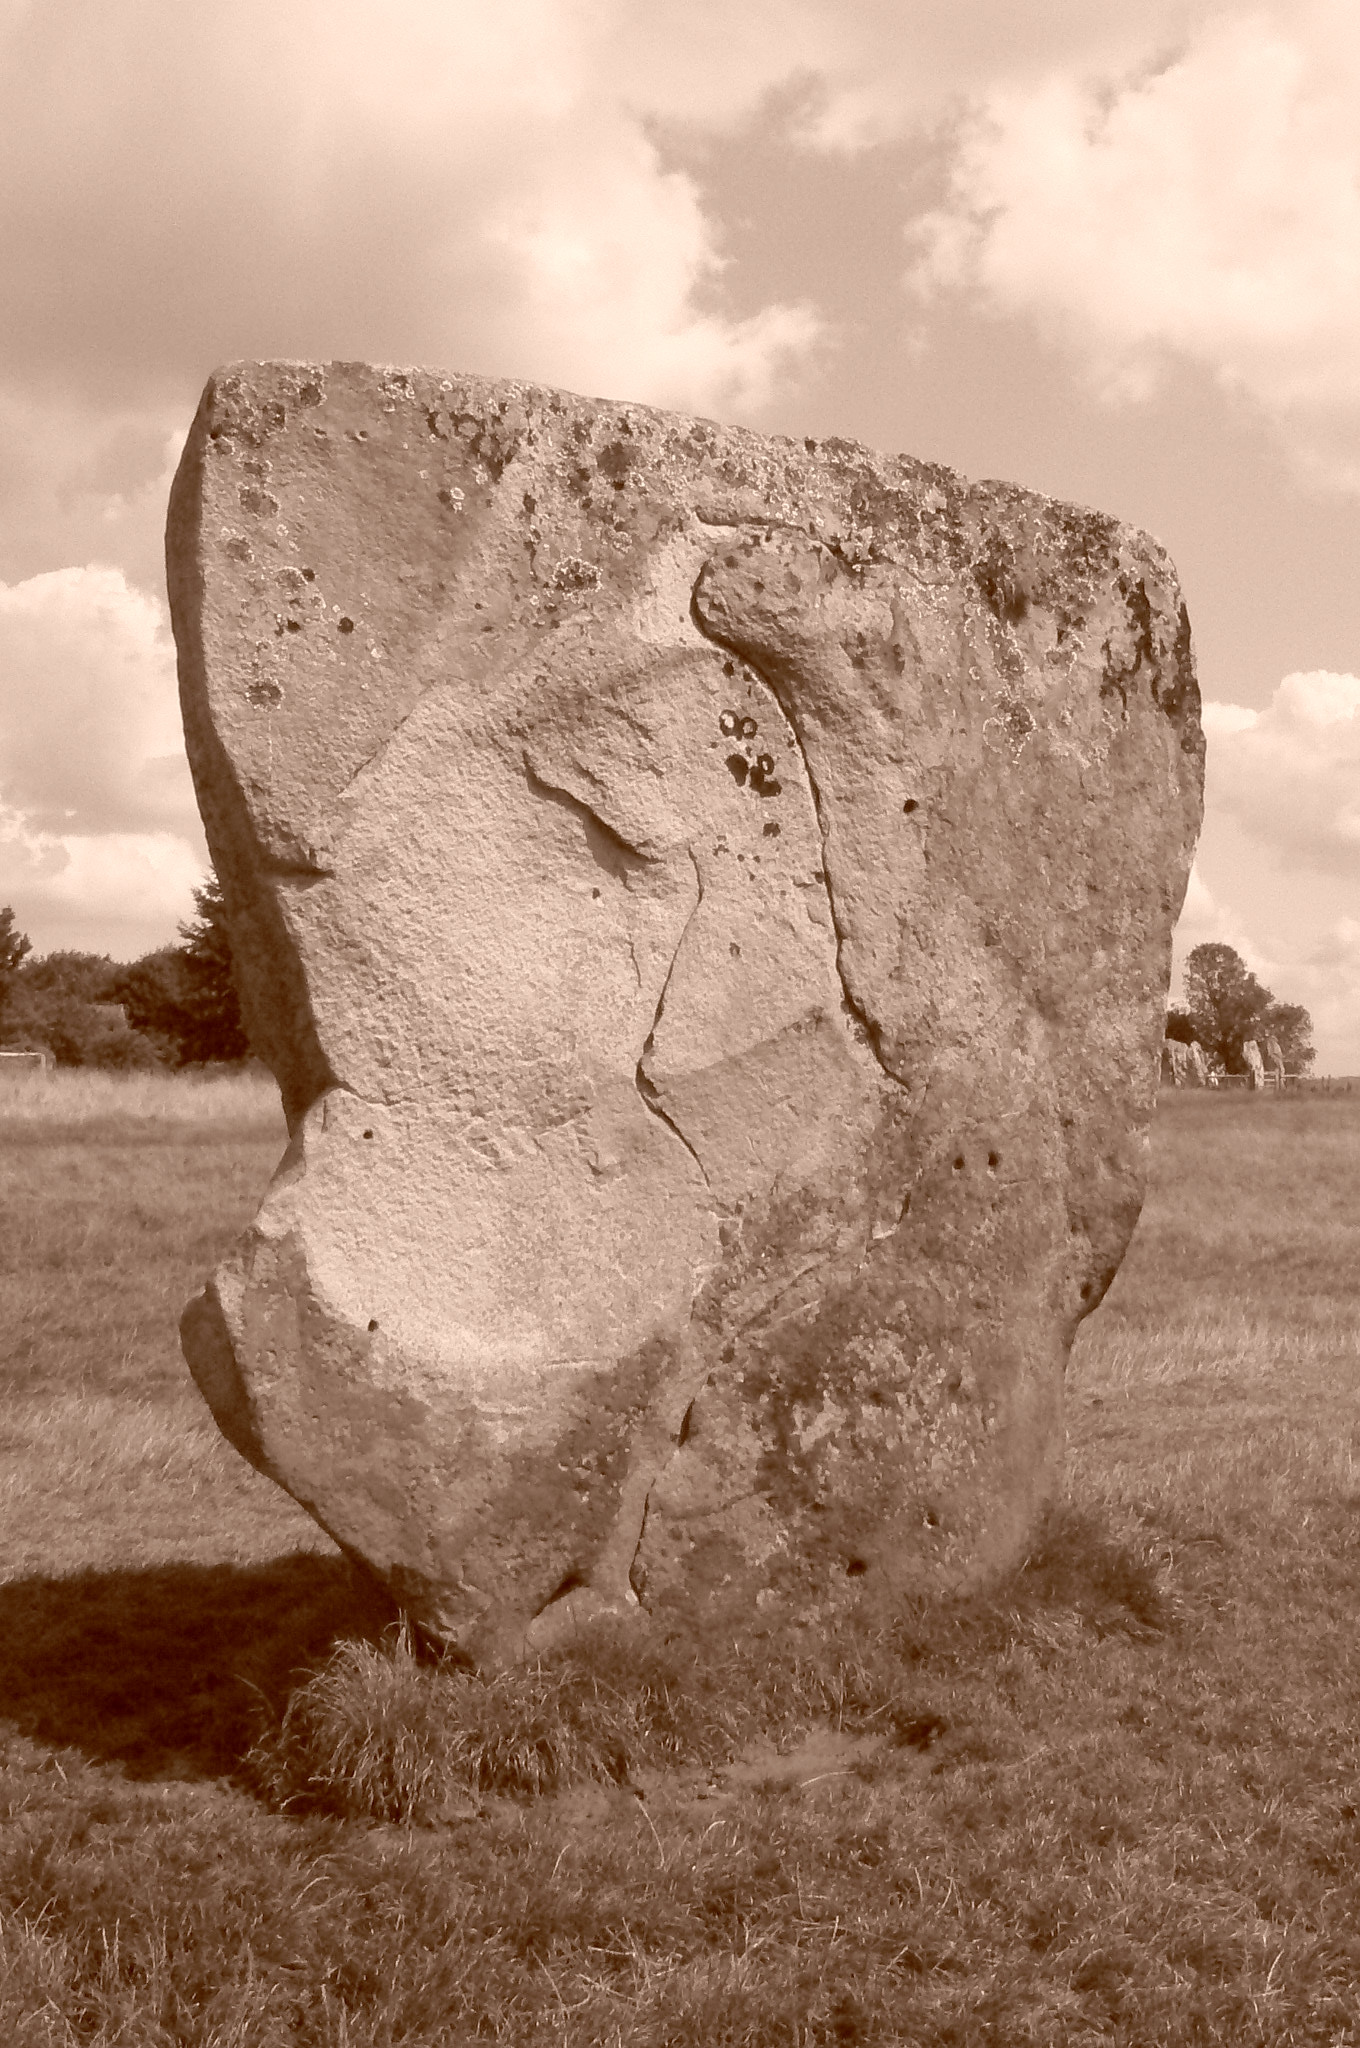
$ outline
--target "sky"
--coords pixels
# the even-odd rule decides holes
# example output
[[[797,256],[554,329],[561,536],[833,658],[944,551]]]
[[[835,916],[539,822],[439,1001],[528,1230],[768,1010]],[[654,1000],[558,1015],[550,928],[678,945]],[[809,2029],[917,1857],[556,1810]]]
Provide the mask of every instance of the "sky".
[[[39,952],[72,947],[128,959],[173,938],[207,862],[180,739],[161,552],[166,499],[181,441],[209,370],[236,357],[361,358],[521,377],[803,436],[845,435],[1095,506],[1152,531],[1176,561],[1192,618],[1209,741],[1206,822],[1176,946],[1226,939],[1277,994],[1313,1013],[1320,1072],[1360,1072],[1360,15],[1353,0],[1141,0],[608,0],[21,0],[0,2],[0,893]]]

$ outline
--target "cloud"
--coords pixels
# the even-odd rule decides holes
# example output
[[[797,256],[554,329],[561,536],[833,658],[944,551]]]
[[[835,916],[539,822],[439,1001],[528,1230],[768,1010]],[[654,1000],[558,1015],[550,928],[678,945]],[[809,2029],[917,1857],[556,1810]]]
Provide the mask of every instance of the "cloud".
[[[1212,894],[1197,865],[1193,870],[1173,949],[1172,1001],[1179,1000],[1185,959],[1197,944],[1214,940],[1232,946],[1259,980],[1283,1001],[1301,1003],[1311,1015],[1318,1073],[1353,1073],[1360,1065],[1360,920],[1343,916],[1314,931],[1295,927],[1290,935],[1263,939],[1247,928],[1247,920],[1259,906],[1249,901],[1245,910]]]
[[[165,833],[59,834],[33,831],[24,820],[0,806],[0,902],[14,908],[17,928],[29,935],[38,953],[60,950],[107,952],[117,959],[133,959],[172,940],[178,923],[193,913],[193,889],[204,879],[207,857],[186,838]]]
[[[1360,479],[1360,16],[1347,0],[1295,0],[1201,19],[1173,52],[1150,52],[1140,69],[1114,82],[1069,63],[1032,82],[1005,82],[976,97],[959,129],[947,203],[918,224],[913,282],[923,292],[968,291],[1001,312],[1024,315],[1081,352],[1110,397],[1135,400],[1151,391],[1169,354],[1191,359],[1272,418],[1313,478],[1350,488]]]
[[[7,709],[0,730],[0,801],[34,833],[194,832],[197,820],[179,726],[173,651],[164,614],[156,601],[129,586],[120,570],[70,567],[0,588],[0,681]]]
[[[1212,815],[1235,822],[1284,869],[1328,874],[1360,882],[1360,677],[1323,671],[1286,675],[1266,707],[1256,712],[1237,705],[1210,703],[1204,706],[1204,726],[1209,739],[1205,802]]]
[[[192,889],[208,865],[180,735],[172,649],[163,608],[110,568],[68,568],[0,587],[0,900],[9,905],[41,951],[67,946],[100,951],[113,944],[127,957],[167,940],[192,906]]]
[[[187,8],[173,0],[112,0],[94,14],[78,0],[46,0],[11,23],[0,68],[0,258],[26,288],[0,297],[0,355],[27,386],[154,395],[235,355],[361,356],[530,375],[670,404],[748,408],[761,402],[786,360],[811,342],[817,325],[807,309],[767,307],[756,320],[728,321],[695,308],[694,295],[722,261],[718,236],[689,177],[664,167],[645,127],[651,114],[747,108],[797,59],[799,8],[758,6],[720,65],[702,64],[677,8],[639,24],[625,0],[503,0],[492,10],[434,0],[329,0],[326,6],[239,0],[228,10]],[[787,17],[795,46],[772,32]]]
[[[1173,948],[1177,974],[1194,945],[1214,939],[1234,946],[1258,978],[1284,1001],[1303,1003],[1313,1016],[1320,1071],[1354,1072],[1360,1069],[1360,920],[1349,914],[1360,867],[1360,677],[1317,670],[1287,675],[1261,711],[1221,701],[1203,705],[1207,752],[1205,827]]]

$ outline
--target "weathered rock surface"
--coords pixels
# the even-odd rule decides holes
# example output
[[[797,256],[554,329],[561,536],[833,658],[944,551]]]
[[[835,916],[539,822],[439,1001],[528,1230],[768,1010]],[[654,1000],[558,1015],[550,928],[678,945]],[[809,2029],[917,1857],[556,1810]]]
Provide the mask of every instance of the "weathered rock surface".
[[[421,1624],[480,1658],[512,1656],[601,1609],[816,1615],[988,1570],[1024,1545],[1058,1475],[1067,1348],[1116,1270],[1139,1211],[1174,923],[1200,817],[1202,749],[1188,625],[1170,564],[1153,541],[1100,515],[841,441],[798,443],[532,387],[352,365],[265,364],[223,371],[206,390],[173,490],[167,551],[188,747],[211,849],[226,892],[251,1035],[280,1078],[294,1137],[254,1226],[184,1318],[189,1365],[229,1439],[385,1580]]]

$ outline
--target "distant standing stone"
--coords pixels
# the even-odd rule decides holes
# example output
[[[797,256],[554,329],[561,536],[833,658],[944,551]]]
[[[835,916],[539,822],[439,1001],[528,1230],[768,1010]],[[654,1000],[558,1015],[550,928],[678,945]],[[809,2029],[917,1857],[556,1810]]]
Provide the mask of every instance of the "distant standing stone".
[[[1185,1085],[1190,1067],[1190,1047],[1182,1041],[1166,1039],[1163,1046],[1164,1064],[1164,1078],[1169,1078],[1175,1088],[1180,1088]]]
[[[1259,1090],[1265,1087],[1265,1070],[1257,1041],[1247,1041],[1242,1048],[1247,1064],[1250,1090]]]
[[[1189,628],[1170,563],[1154,541],[1101,515],[844,441],[793,441],[524,385],[352,365],[258,364],[215,375],[195,419],[170,503],[169,574],[189,759],[227,904],[251,1038],[280,1078],[293,1141],[253,1226],[184,1317],[189,1364],[228,1438],[388,1583],[421,1626],[486,1661],[521,1655],[603,1612],[823,1617],[856,1602],[878,1615],[918,1587],[970,1581],[1020,1555],[1059,1477],[1064,1365],[1075,1328],[1110,1284],[1139,1211],[1171,943],[1201,813],[1202,748]]]

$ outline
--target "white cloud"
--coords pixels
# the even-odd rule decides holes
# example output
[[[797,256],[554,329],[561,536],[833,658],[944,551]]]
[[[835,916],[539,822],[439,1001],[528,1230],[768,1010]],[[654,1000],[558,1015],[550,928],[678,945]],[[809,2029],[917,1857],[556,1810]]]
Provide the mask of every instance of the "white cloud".
[[[1360,873],[1360,676],[1317,671],[1287,675],[1263,710],[1212,701],[1202,707],[1207,749],[1205,827],[1173,948],[1177,974],[1194,945],[1214,939],[1234,946],[1258,978],[1284,1001],[1303,1003],[1314,1019],[1319,1072],[1360,1072],[1360,922],[1352,913]]]
[[[157,831],[193,832],[196,814],[180,732],[172,647],[163,611],[153,599],[129,586],[120,570],[70,567],[0,588],[0,685],[5,709],[0,731],[0,800],[36,833]]]
[[[0,807],[0,902],[14,908],[16,927],[30,937],[37,953],[64,950],[106,952],[116,959],[133,959],[174,939],[178,923],[193,913],[193,891],[207,872],[206,852],[186,838],[166,833],[56,834],[31,830],[24,820]]]
[[[168,627],[161,607],[112,568],[74,568],[46,573],[0,590],[0,895],[39,948],[116,949],[126,957],[167,940],[192,906],[191,892],[207,863],[183,749]]]
[[[1205,704],[1204,723],[1209,740],[1205,800],[1213,815],[1236,822],[1285,869],[1327,873],[1360,883],[1360,676],[1316,671],[1285,676],[1266,708],[1255,712],[1236,705]]]
[[[1284,1001],[1302,1003],[1312,1019],[1318,1073],[1356,1073],[1360,1068],[1360,921],[1343,917],[1301,943],[1276,945],[1273,958],[1256,948],[1249,952],[1239,947],[1254,973]]]
[[[1204,878],[1202,862],[1197,861],[1192,867],[1182,912],[1174,933],[1172,964],[1172,1001],[1176,1000],[1186,958],[1196,945],[1208,942],[1219,942],[1234,946],[1250,968],[1264,979],[1265,955],[1248,930],[1239,909],[1215,895]]]
[[[948,203],[921,225],[914,282],[923,290],[970,289],[998,310],[1026,315],[1081,350],[1112,397],[1138,397],[1152,388],[1169,351],[1191,359],[1272,417],[1314,477],[1353,486],[1360,443],[1360,13],[1346,0],[1275,0],[1277,4],[1218,12],[1192,29],[1178,51],[1113,84],[1067,63],[1037,81],[1000,84],[976,99],[961,128]]]
[[[0,297],[0,348],[14,372],[74,388],[157,391],[235,355],[361,356],[531,375],[662,403],[752,407],[815,328],[810,313],[786,308],[740,323],[705,315],[692,300],[722,255],[692,180],[664,167],[645,125],[651,114],[748,108],[816,42],[797,32],[805,8],[764,4],[715,66],[696,63],[695,32],[702,22],[666,6],[643,15],[622,0],[503,0],[493,9],[429,0],[330,0],[326,7],[240,0],[228,10],[187,8],[173,0],[113,0],[94,14],[78,0],[47,0],[12,29],[0,71],[0,259],[26,288]]]

